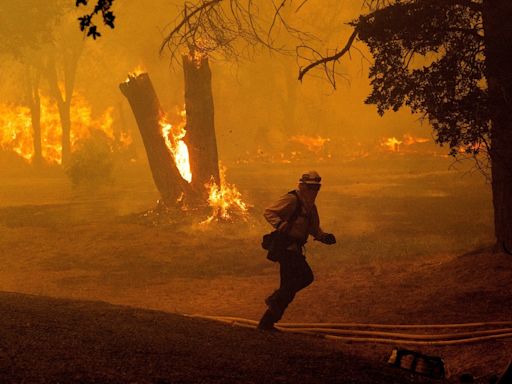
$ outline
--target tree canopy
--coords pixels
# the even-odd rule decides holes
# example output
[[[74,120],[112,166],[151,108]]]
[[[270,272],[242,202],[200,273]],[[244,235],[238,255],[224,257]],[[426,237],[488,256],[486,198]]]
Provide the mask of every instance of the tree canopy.
[[[102,35],[100,34],[97,24],[94,21],[95,16],[100,15],[104,24],[113,29],[115,26],[114,22],[115,20],[115,16],[111,9],[114,0],[96,0],[96,3],[93,8],[90,12],[85,14],[78,18],[80,26],[80,30],[85,31],[86,36],[90,36],[94,39]],[[78,7],[82,6],[87,7],[88,3],[88,0],[76,0],[74,4]]]
[[[427,117],[435,132],[437,143],[449,145],[452,156],[462,149],[467,153],[475,154],[488,148],[490,128],[490,121],[486,81],[482,15],[476,3],[461,4],[457,2],[444,0],[424,0],[420,1],[399,1],[360,18],[352,23],[359,39],[367,44],[374,60],[369,71],[372,90],[365,102],[376,105],[380,114],[388,110],[397,110],[405,105]]]

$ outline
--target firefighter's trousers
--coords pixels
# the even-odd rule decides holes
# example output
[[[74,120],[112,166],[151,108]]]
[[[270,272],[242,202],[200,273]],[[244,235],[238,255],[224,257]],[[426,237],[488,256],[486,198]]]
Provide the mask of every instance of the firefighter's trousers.
[[[314,279],[313,273],[306,260],[305,256],[298,252],[290,251],[285,251],[280,257],[278,261],[280,264],[280,287],[265,300],[269,308],[268,320],[272,323],[279,321],[282,317],[284,312],[295,296],[297,292],[311,284]]]

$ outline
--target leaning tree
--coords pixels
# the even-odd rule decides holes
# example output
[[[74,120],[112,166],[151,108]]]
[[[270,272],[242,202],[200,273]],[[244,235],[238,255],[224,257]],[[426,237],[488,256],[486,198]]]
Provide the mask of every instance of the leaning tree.
[[[276,41],[274,30],[283,30],[297,39],[297,52],[300,60],[299,80],[313,69],[321,68],[335,87],[336,64],[346,56],[357,41],[362,41],[368,46],[373,58],[369,74],[372,90],[365,103],[375,104],[380,115],[389,110],[395,111],[405,106],[427,118],[433,129],[436,142],[442,145],[448,145],[453,156],[464,154],[473,156],[479,167],[491,176],[497,246],[512,248],[512,117],[509,112],[512,95],[512,23],[512,0],[363,0],[365,12],[349,23],[353,30],[348,39],[332,55],[323,55],[309,45],[310,36],[290,24],[286,12],[287,7],[293,7],[297,12],[312,0],[259,0],[195,0],[185,2],[182,13],[161,47],[169,47],[173,53],[183,46],[209,52],[220,52],[227,56],[236,56],[237,42],[242,41],[252,46],[262,45],[286,53]],[[108,5],[112,2],[99,0],[98,4]],[[270,10],[271,17],[261,17]]]

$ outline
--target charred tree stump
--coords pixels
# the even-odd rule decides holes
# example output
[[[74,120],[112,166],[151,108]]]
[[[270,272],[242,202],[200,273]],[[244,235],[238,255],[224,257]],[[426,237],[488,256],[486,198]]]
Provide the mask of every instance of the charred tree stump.
[[[185,86],[185,98],[187,122],[186,129],[187,133],[184,140],[188,147],[191,161],[192,181],[192,188],[197,192],[204,195],[206,192],[204,185],[208,183],[212,176],[217,184],[220,184],[219,175],[218,155],[214,123],[214,110],[213,97],[211,83],[211,72],[207,57],[195,58],[192,54],[182,56],[183,63]]]
[[[120,84],[120,89],[123,94],[128,100],[136,119],[146,151],[149,164],[155,184],[167,206],[172,206],[176,204],[177,199],[181,196],[182,192],[186,195],[190,188],[188,184],[181,176],[176,166],[173,158],[165,142],[159,121],[161,116],[161,107],[153,86],[151,81],[147,73],[143,73],[137,76],[129,75],[128,80]]]

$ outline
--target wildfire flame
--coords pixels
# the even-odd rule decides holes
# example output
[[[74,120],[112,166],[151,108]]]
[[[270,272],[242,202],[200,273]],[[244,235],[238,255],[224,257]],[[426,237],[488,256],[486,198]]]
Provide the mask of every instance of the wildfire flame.
[[[388,151],[393,152],[401,152],[402,146],[408,146],[416,144],[426,143],[431,141],[431,139],[420,137],[416,137],[407,133],[403,135],[402,140],[398,140],[398,139],[394,137],[382,139],[380,145]]]
[[[8,151],[12,151],[16,153],[26,160],[32,159],[33,145],[31,131],[31,123],[30,110],[25,107],[19,107],[4,105],[0,105],[0,124],[1,128],[0,133],[0,149]]]
[[[13,151],[26,160],[31,161],[34,156],[33,129],[30,110],[28,107],[5,104],[0,104],[0,149],[6,151]],[[112,108],[108,108],[99,118],[93,119],[90,105],[80,93],[75,93],[72,100],[70,114],[71,112],[71,151],[75,148],[78,140],[88,137],[92,128],[101,130],[114,140],[113,127]],[[57,105],[49,97],[41,96],[41,112],[40,116],[42,156],[45,161],[51,164],[60,164],[62,160],[62,129]],[[120,144],[125,145],[131,143],[131,138],[125,134],[120,139]]]
[[[381,142],[381,145],[389,151],[394,152],[399,152],[400,150],[400,146],[403,142],[393,137],[386,139]]]
[[[191,184],[192,179],[192,174],[190,164],[189,153],[187,145],[183,140],[186,134],[186,113],[184,109],[180,113],[181,121],[177,124],[173,125],[168,122],[165,115],[162,116],[159,122],[161,129],[162,135],[165,141],[166,145],[174,159],[177,168],[182,178]]]
[[[190,61],[194,63],[194,65],[198,68],[200,67],[202,62],[207,56],[202,50],[198,49],[193,49],[195,50],[191,50],[188,55]]]
[[[140,63],[133,71],[129,72],[127,77],[125,81],[126,83],[130,81],[131,78],[135,78],[144,73],[146,73],[146,71]]]
[[[405,145],[410,145],[418,143],[424,143],[432,141],[430,140],[432,139],[417,137],[415,137],[409,134],[404,134],[403,136],[403,140]]]
[[[220,185],[217,185],[212,175],[210,180],[205,186],[209,193],[208,202],[212,210],[211,215],[200,224],[208,224],[214,221],[231,221],[234,214],[246,220],[248,213],[248,206],[243,202],[242,197],[235,185],[231,184],[226,181],[226,167],[219,165],[220,175]]]

